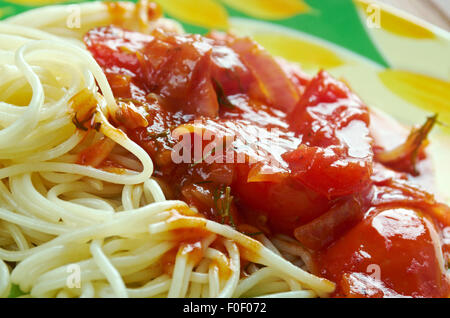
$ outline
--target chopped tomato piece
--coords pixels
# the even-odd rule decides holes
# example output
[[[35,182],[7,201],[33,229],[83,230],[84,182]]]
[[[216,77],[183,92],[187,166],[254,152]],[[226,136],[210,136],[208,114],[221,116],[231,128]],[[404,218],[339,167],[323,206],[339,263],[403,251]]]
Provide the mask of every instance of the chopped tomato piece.
[[[289,113],[293,110],[299,99],[298,94],[293,84],[289,79],[279,63],[266,51],[256,43],[247,38],[241,38],[235,40],[230,46],[236,51],[255,74],[267,95],[268,99],[273,106],[288,113]]]
[[[284,154],[284,158],[288,162],[294,177],[310,188],[326,196],[331,197],[346,195],[360,191],[369,183],[372,172],[373,155],[369,133],[369,116],[367,108],[346,86],[322,71],[310,82],[297,107],[290,118],[291,128],[302,137],[302,144],[295,150]]]
[[[309,222],[320,215],[326,212],[332,205],[327,198],[313,191],[296,181],[289,178],[285,178],[279,182],[247,182],[248,170],[241,166],[237,171],[236,180],[232,187],[239,198],[239,203],[242,207],[243,214],[247,210],[255,211],[267,218],[267,223],[274,232],[282,232],[293,236],[293,230],[299,226]]]
[[[319,274],[338,282],[343,279],[347,282],[337,291],[336,295],[347,296],[353,294],[360,296],[376,296],[380,293],[361,293],[361,284],[369,289],[374,289],[374,285],[381,284],[401,295],[416,297],[448,297],[450,293],[450,284],[447,276],[439,238],[432,223],[419,212],[411,209],[395,208],[372,211],[356,226],[336,241],[337,242],[319,255]],[[368,274],[375,279],[375,284],[363,279],[356,283],[354,278],[348,277],[347,273],[359,273]]]
[[[148,123],[146,119],[138,110],[132,102],[128,103],[120,102],[118,104],[119,109],[115,116],[115,120],[121,124],[131,128],[147,127]]]
[[[108,156],[114,147],[115,146],[115,142],[107,137],[103,137],[102,139],[87,148],[81,152],[80,151],[79,157],[77,163],[83,165],[88,165],[93,167],[97,167],[101,165]]]
[[[337,203],[328,211],[310,222],[295,229],[294,236],[306,247],[315,250],[321,249],[327,246],[333,242],[349,229],[362,219],[365,210],[363,209],[362,202],[354,197],[352,198],[343,200]]]

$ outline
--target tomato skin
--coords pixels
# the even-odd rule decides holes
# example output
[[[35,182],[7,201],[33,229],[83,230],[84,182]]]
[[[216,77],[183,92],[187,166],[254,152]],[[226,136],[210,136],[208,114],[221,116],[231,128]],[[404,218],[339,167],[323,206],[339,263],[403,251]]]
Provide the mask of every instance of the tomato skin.
[[[154,40],[152,36],[139,33],[126,31],[116,27],[101,27],[90,31],[85,35],[84,40],[89,50],[97,62],[102,68],[107,69],[123,70],[125,74],[130,72],[134,75],[138,74],[140,68],[140,64],[138,58],[133,52],[144,48],[146,44]]]
[[[295,238],[304,246],[312,250],[320,250],[327,246],[339,238],[348,230],[360,221],[363,217],[365,210],[364,203],[362,199],[354,196],[349,198],[344,198],[338,201],[325,213],[317,217],[308,223],[300,226],[295,229],[294,234]]]
[[[367,107],[351,92],[349,88],[323,71],[311,80],[290,119],[290,127],[302,137],[302,143],[296,150],[283,154],[292,171],[292,175],[308,187],[328,197],[342,196],[358,192],[369,183],[372,172],[373,155],[369,130],[369,115]]]
[[[351,194],[360,191],[369,183],[372,170],[371,162],[364,160],[362,161],[355,158],[349,158],[342,154],[342,148],[338,147],[329,147],[325,148],[315,147],[309,147],[302,144],[298,149],[292,152],[285,154],[284,157],[289,164],[292,171],[292,176],[300,181],[309,188],[314,190],[329,198]]]
[[[248,74],[241,72],[232,78],[227,73],[227,77],[239,83],[240,88],[239,92],[245,92],[253,99],[261,99],[274,108],[289,113],[294,109],[305,86],[310,79],[300,71],[295,66],[272,57],[267,51],[258,44],[249,38],[238,38],[229,34],[223,34],[216,32],[210,32],[209,37],[222,45],[226,46],[236,52],[239,58],[253,76],[253,78],[249,77]]]
[[[380,287],[376,287],[378,283],[394,291],[400,295],[416,297],[448,297],[450,292],[450,285],[443,266],[440,243],[433,237],[435,230],[432,223],[415,210],[400,208],[390,208],[370,211],[360,223],[344,235],[326,250],[319,253],[318,262],[318,273],[336,282],[341,282],[335,296],[352,296],[362,297],[371,295],[363,295],[357,290],[352,289],[352,281],[347,273],[360,273],[374,276],[376,284],[362,283],[377,291],[371,294],[376,295],[390,296],[383,294],[387,291]]]
[[[230,45],[240,56],[245,63],[253,72],[259,81],[259,84],[264,87],[265,94],[270,104],[274,107],[289,113],[293,110],[299,99],[298,93],[293,84],[283,70],[280,64],[256,43],[248,38],[240,38],[231,42]]]
[[[232,187],[236,194],[238,195],[240,204],[244,206],[243,210],[250,209],[266,216],[270,227],[274,233],[281,232],[291,236],[293,235],[293,230],[300,225],[308,222],[325,212],[330,208],[331,204],[325,197],[305,187],[297,181],[289,178],[285,178],[279,182],[247,182],[248,171],[245,167],[241,167],[238,172]]]

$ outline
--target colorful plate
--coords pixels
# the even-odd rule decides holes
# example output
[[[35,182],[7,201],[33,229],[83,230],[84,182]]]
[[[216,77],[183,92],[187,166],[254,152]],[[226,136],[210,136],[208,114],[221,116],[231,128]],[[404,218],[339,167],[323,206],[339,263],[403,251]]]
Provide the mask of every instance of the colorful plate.
[[[204,33],[211,29],[231,30],[239,34],[252,36],[272,53],[298,63],[309,73],[314,73],[323,68],[336,76],[344,79],[362,98],[371,107],[376,107],[391,115],[404,124],[411,125],[424,122],[425,116],[438,112],[441,122],[450,124],[450,33],[387,6],[383,6],[367,0],[245,0],[155,0],[160,3],[168,17],[174,18],[181,22],[188,33]],[[440,126],[433,131],[430,149],[435,164],[438,188],[446,201],[450,203],[450,128]],[[52,0],[0,0],[0,20],[41,5],[75,2]]]

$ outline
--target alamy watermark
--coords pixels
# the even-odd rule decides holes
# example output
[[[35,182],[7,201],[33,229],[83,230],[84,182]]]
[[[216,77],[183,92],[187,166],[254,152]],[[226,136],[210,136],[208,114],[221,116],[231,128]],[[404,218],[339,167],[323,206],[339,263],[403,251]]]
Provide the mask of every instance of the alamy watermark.
[[[68,15],[66,19],[66,27],[70,29],[80,29],[81,27],[81,5],[77,5],[73,4],[75,5],[70,5],[65,9],[68,13]]]
[[[367,15],[366,22],[367,27],[371,29],[377,29],[381,28],[381,9],[379,5],[375,3],[372,3],[367,6],[366,11]]]
[[[79,264],[69,264],[67,267],[66,272],[69,274],[66,280],[66,286],[71,289],[74,288],[81,288],[81,268]]]
[[[381,269],[379,265],[375,264],[371,264],[367,266],[366,271],[372,279],[379,281],[381,281]]]

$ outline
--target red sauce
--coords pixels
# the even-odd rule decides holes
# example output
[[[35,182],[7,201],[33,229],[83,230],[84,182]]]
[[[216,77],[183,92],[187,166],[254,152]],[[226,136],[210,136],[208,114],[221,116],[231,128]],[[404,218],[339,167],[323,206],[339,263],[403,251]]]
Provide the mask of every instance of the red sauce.
[[[172,249],[163,255],[161,261],[161,265],[164,272],[170,275],[172,275],[176,260],[176,257],[180,255],[185,255],[188,257],[188,261],[194,265],[197,265],[202,259],[206,247],[202,244],[202,240],[203,240],[212,234],[202,227],[192,227],[182,228],[183,227],[170,230],[170,239],[178,244]],[[170,220],[173,221],[178,220],[182,220],[183,216],[187,217],[192,216],[202,216],[184,207],[177,207],[176,210]]]
[[[106,74],[118,102],[128,105],[110,119],[150,154],[155,165],[155,176],[170,188],[171,198],[184,200],[207,218],[238,227],[246,223],[268,234],[284,233],[295,238],[313,253],[316,273],[337,282],[335,296],[358,297],[402,296],[449,297],[449,282],[444,270],[439,236],[449,224],[449,207],[437,203],[431,195],[409,185],[407,173],[394,172],[377,162],[372,153],[382,147],[375,143],[369,131],[370,115],[368,108],[347,86],[323,71],[311,79],[290,63],[272,58],[266,51],[250,39],[215,33],[208,36],[170,34],[157,30],[150,34],[142,34],[113,27],[93,29],[85,36],[85,43]],[[180,142],[203,134],[199,143],[178,149]],[[370,276],[373,265],[380,269],[379,277]],[[185,158],[185,162],[175,163],[173,153]],[[215,140],[215,147],[209,147],[211,140]],[[206,141],[205,134],[213,138]]]
[[[319,262],[322,274],[335,281],[340,283],[336,295],[343,296],[393,296],[397,294],[420,297],[438,297],[446,295],[449,291],[445,276],[436,256],[435,246],[432,240],[432,223],[426,221],[419,211],[402,208],[387,208],[373,211],[367,214],[364,220],[359,223],[325,251],[319,254]],[[354,286],[359,284],[365,285],[365,290]],[[360,277],[351,275],[350,273],[360,273]]]

